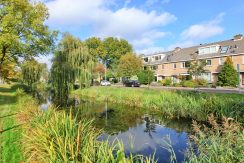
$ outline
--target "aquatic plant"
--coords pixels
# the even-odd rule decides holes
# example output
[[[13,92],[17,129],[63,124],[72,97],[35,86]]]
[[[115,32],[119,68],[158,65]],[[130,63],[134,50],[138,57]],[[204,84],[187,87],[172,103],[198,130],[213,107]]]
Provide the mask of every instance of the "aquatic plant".
[[[230,162],[244,162],[244,130],[243,126],[239,123],[234,121],[234,119],[230,118],[223,117],[222,121],[220,122],[212,115],[208,117],[208,126],[204,125],[200,125],[195,121],[193,121],[193,130],[194,132],[191,138],[197,146],[197,151],[193,146],[189,149],[187,157],[186,162],[213,162],[217,163]]]
[[[83,119],[82,121],[77,121],[76,117],[73,117],[71,112],[67,115],[65,112],[61,111],[58,112],[50,108],[48,111],[40,113],[34,117],[29,126],[30,127],[26,132],[24,139],[24,150],[27,158],[27,162],[34,162],[32,161],[41,162],[99,162],[103,163],[108,162],[133,162],[136,160],[143,162],[153,162],[153,158],[144,158],[143,156],[135,155],[131,155],[127,158],[124,153],[124,148],[122,143],[117,140],[112,143],[105,141],[101,142],[96,139],[102,133],[92,126],[92,121]]]

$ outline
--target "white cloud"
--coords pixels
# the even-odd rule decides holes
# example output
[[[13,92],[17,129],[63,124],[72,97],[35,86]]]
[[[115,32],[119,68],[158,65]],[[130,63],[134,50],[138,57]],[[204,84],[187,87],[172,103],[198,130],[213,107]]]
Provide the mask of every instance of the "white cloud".
[[[50,14],[50,18],[47,23],[51,26],[56,27],[62,27],[66,29],[71,28],[76,28],[81,30],[85,26],[89,26],[92,34],[90,35],[98,36],[102,37],[113,36],[124,38],[130,41],[134,45],[136,49],[145,46],[152,46],[156,40],[165,36],[165,33],[158,29],[178,19],[173,15],[167,12],[158,13],[155,11],[146,12],[144,10],[133,7],[134,8],[123,7],[117,10],[113,10],[109,8],[106,0],[94,0],[90,1],[84,0],[53,0],[45,3],[49,9]],[[131,1],[127,1],[127,5],[128,3]]]
[[[224,33],[224,29],[221,25],[225,13],[221,13],[218,15],[213,19],[207,22],[196,24],[192,25],[186,29],[181,33],[179,41],[172,45],[168,46],[167,50],[172,50],[176,47],[180,47],[183,48],[193,46],[198,44],[203,41],[207,39]]]
[[[166,50],[162,47],[152,46],[154,47],[151,47],[139,50],[136,51],[137,54],[146,54],[144,55],[151,54],[160,52],[164,52]]]
[[[223,27],[220,26],[221,21],[222,23],[223,16],[226,14],[222,13],[221,13],[214,19],[208,22],[204,23],[196,24],[191,26],[187,29],[185,30],[181,33],[181,37],[186,40],[201,40],[209,38],[223,33],[224,31]]]

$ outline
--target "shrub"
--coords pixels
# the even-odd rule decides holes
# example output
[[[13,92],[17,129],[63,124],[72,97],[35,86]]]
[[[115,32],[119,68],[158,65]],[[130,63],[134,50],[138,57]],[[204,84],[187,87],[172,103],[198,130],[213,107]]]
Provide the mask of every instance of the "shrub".
[[[217,84],[221,86],[231,86],[236,87],[239,82],[238,79],[238,75],[236,69],[234,68],[233,63],[230,57],[227,57],[226,61],[225,61],[223,66],[222,67],[221,71],[218,76],[218,79]]]
[[[194,81],[190,80],[188,81],[184,81],[182,84],[183,87],[188,87],[193,88],[197,86],[197,85]]]
[[[208,85],[208,81],[204,79],[195,79],[194,82],[199,86],[207,86]]]
[[[161,81],[164,86],[170,86],[172,83],[172,79],[171,78],[167,78]]]
[[[137,74],[139,82],[142,84],[149,84],[154,81],[155,78],[154,73],[153,71],[149,70],[142,70]]]

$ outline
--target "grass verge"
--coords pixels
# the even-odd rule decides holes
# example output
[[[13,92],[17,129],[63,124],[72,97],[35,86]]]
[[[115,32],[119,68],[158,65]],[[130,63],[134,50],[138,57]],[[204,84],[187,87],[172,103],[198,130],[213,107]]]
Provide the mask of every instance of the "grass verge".
[[[0,137],[0,143],[1,147],[0,152],[0,162],[6,163],[9,162],[21,162],[23,159],[23,155],[21,147],[22,129],[21,125],[17,119],[16,118],[16,114],[17,116],[18,109],[16,106],[16,91],[17,87],[16,86],[6,85],[0,85],[0,132],[1,130]]]
[[[90,88],[81,90],[77,90],[72,93],[73,96],[84,98],[89,100],[104,101],[108,100],[110,102],[128,105],[138,107],[143,107],[149,109],[153,109],[161,112],[165,116],[171,118],[178,118],[182,117],[195,119],[199,121],[206,121],[211,113],[216,117],[221,119],[223,116],[227,117],[231,117],[241,122],[244,121],[243,113],[244,105],[243,103],[244,99],[244,95],[220,94],[201,93],[178,91],[164,91],[160,90],[138,89],[131,88],[101,87],[92,87]]]

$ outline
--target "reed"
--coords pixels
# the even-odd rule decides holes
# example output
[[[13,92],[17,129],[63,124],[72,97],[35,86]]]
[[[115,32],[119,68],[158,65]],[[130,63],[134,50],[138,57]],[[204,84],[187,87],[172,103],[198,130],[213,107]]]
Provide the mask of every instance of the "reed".
[[[19,94],[18,107],[22,109],[19,116],[24,118],[19,118],[26,124],[23,128],[24,132],[22,141],[25,158],[25,162],[96,162],[100,163],[113,162],[149,162],[154,162],[154,157],[146,157],[139,155],[134,155],[126,156],[122,142],[116,140],[111,143],[107,141],[98,141],[97,139],[102,132],[101,130],[98,130],[92,126],[92,120],[88,120],[84,119],[80,121],[71,112],[68,114],[64,111],[57,111],[55,107],[51,108],[47,111],[33,111],[39,108],[34,99],[20,91]]]
[[[186,162],[213,162],[217,163],[238,162],[244,162],[244,132],[243,127],[240,123],[236,122],[231,118],[223,118],[220,123],[212,114],[208,119],[208,127],[204,125],[200,125],[195,122],[193,124],[194,135],[191,136],[191,139],[197,144],[198,152],[194,148],[190,148]]]
[[[207,121],[208,115],[212,114],[216,117],[220,119],[224,116],[234,118],[241,122],[244,122],[243,112],[244,106],[242,101],[244,101],[244,97],[243,95],[219,94],[196,93],[192,92],[170,91],[153,90],[145,89],[122,88],[110,87],[93,87],[85,89],[74,91],[71,95],[78,97],[88,100],[105,101],[137,107],[152,109],[159,111],[165,116],[171,118],[179,117],[195,119],[199,121]]]

